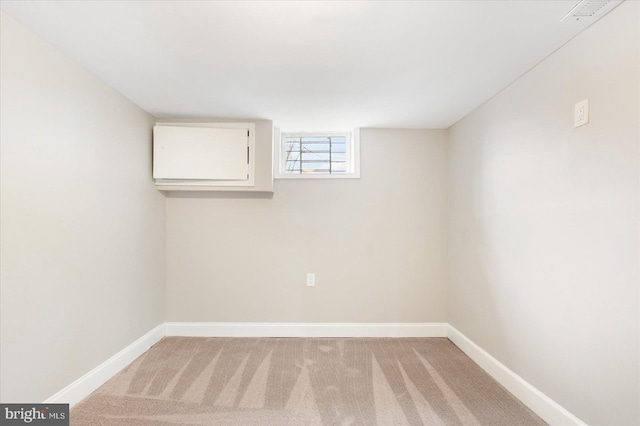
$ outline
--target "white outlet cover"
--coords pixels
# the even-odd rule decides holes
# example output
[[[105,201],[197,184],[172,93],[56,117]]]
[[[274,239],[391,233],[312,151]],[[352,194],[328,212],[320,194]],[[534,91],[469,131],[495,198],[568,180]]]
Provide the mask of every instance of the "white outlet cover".
[[[588,98],[575,104],[574,113],[574,128],[576,128],[589,123],[589,100]]]
[[[315,286],[315,274],[312,273],[308,273],[307,276],[307,286]]]

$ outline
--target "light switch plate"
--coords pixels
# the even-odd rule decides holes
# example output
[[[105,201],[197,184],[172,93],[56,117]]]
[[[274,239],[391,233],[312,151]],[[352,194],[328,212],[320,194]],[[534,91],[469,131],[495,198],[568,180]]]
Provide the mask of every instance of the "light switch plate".
[[[587,98],[582,101],[575,104],[574,115],[574,128],[576,128],[589,123],[589,99]]]

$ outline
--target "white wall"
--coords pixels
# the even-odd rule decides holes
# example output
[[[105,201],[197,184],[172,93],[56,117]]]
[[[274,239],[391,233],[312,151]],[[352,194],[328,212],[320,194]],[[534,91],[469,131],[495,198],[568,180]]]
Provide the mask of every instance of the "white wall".
[[[2,12],[1,21],[1,193],[1,343],[0,399],[4,402],[42,401],[90,370],[163,321],[164,253],[164,198],[155,189],[151,179],[151,130],[155,119]]]
[[[449,154],[449,322],[514,371],[588,424],[622,425],[639,423],[639,273],[638,269],[639,191],[639,2],[627,1],[592,27],[586,30],[511,86],[451,128]],[[586,97],[591,101],[591,123],[583,127],[573,129],[573,105]]]
[[[276,180],[274,196],[203,195],[199,198],[167,198],[167,284],[166,297],[168,321],[365,322],[439,322],[445,320],[446,252],[446,135],[444,131],[363,129],[361,133],[361,178],[340,180]],[[317,273],[315,288],[305,286],[306,272]]]

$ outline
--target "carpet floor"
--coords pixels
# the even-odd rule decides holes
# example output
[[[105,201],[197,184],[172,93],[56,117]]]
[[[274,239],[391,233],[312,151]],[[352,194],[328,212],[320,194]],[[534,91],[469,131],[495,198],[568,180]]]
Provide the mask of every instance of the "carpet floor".
[[[382,426],[421,425],[545,425],[543,421],[490,377],[446,338],[224,338],[166,337],[72,409],[70,415],[71,425],[236,425],[240,426],[323,425],[378,425]]]

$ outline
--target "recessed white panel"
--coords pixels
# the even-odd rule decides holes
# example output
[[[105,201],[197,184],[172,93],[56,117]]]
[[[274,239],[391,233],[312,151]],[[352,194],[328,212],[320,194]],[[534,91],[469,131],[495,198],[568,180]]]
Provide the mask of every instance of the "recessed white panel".
[[[207,128],[168,126],[154,126],[154,162],[153,175],[154,179],[247,180],[248,176],[247,150],[248,144],[247,129],[227,128]]]

